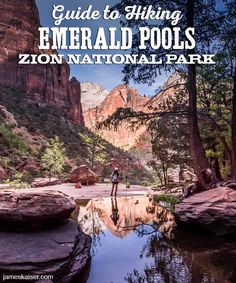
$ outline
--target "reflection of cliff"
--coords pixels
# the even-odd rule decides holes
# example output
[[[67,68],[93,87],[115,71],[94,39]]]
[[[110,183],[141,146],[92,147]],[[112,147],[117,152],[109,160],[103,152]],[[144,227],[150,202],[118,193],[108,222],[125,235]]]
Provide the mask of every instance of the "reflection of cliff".
[[[48,64],[42,65],[37,64],[31,65],[18,65],[18,54],[39,54],[43,53],[50,54],[56,54],[56,51],[50,50],[43,51],[38,49],[39,39],[38,27],[40,27],[39,16],[35,0],[0,0],[0,84],[12,87],[27,92],[30,98],[32,98],[42,105],[53,107],[57,111],[77,124],[83,124],[82,110],[80,100],[80,83],[74,78],[70,81],[70,69],[66,61],[61,65]]]
[[[147,102],[149,98],[142,97],[138,92],[138,91],[131,87],[123,84],[124,85],[119,85],[113,89],[100,105],[94,108],[90,109],[84,113],[85,125],[89,128],[93,130],[95,129],[96,123],[105,120],[109,116],[113,114],[118,108],[131,108],[137,111],[144,111],[144,106]],[[117,146],[126,146],[130,147],[134,145],[136,140],[139,136],[145,132],[145,127],[141,127],[134,132],[127,128],[128,124],[123,122],[118,126],[117,130],[102,130],[101,135],[107,140],[113,144]]]
[[[90,234],[93,233],[92,229],[91,219],[93,216],[96,229],[92,228],[98,232],[107,229],[114,235],[122,238],[129,234],[130,232],[135,230],[136,226],[142,223],[149,224],[153,224],[162,233],[168,237],[170,237],[174,223],[174,219],[172,214],[164,208],[155,204],[152,200],[147,197],[118,197],[115,204],[114,199],[108,198],[92,199],[87,205],[85,210],[79,214],[79,221],[84,229],[85,232]],[[113,209],[117,207],[117,212]],[[115,216],[117,219],[114,221]]]

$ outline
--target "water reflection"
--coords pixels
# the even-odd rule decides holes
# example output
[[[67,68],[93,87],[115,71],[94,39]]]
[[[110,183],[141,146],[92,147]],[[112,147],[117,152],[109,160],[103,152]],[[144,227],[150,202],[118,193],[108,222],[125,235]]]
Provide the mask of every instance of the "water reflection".
[[[105,198],[93,199],[88,202],[86,206],[80,206],[80,210],[78,212],[78,220],[84,231],[88,234],[92,235],[100,233],[101,231],[108,230],[115,236],[123,238],[134,231],[140,231],[148,229],[140,226],[148,226],[152,225],[154,229],[158,231],[170,239],[173,234],[173,229],[175,226],[174,217],[168,210],[161,206],[156,205],[151,198],[143,197],[113,197],[111,198]]]
[[[90,200],[79,207],[74,215],[78,220],[84,231],[93,237],[92,259],[85,270],[83,276],[75,282],[80,283],[152,283],[176,283],[208,283],[225,283],[234,282],[235,276],[234,266],[236,258],[236,252],[235,242],[227,242],[207,236],[203,237],[188,233],[183,232],[175,229],[175,238],[173,238],[175,225],[174,218],[172,214],[166,209],[161,206],[156,205],[152,200],[146,197],[120,197],[118,198],[103,198]]]
[[[115,197],[113,198],[111,198],[112,212],[112,214],[110,216],[113,222],[116,227],[120,224],[118,224],[119,216],[119,212],[117,204],[117,198]]]

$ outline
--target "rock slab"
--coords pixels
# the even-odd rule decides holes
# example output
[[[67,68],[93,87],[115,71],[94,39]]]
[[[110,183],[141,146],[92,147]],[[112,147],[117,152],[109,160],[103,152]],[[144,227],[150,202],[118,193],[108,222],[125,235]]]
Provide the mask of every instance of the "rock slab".
[[[32,182],[31,186],[34,187],[42,187],[47,186],[60,185],[61,183],[61,181],[57,178],[37,178]]]
[[[0,191],[0,223],[6,224],[9,226],[13,225],[21,227],[23,225],[28,225],[31,227],[39,227],[44,226],[50,224],[56,225],[57,224],[63,223],[70,217],[71,213],[75,208],[75,202],[69,197],[61,192],[56,191],[44,190],[41,192],[35,192],[33,189],[29,190],[28,189],[22,190],[10,189]]]
[[[82,270],[90,256],[91,237],[83,233],[76,222],[70,219],[66,224],[55,228],[37,232],[38,233],[21,232],[19,233],[3,231],[0,232],[0,243],[1,247],[0,254],[0,274],[15,274],[13,275],[21,274],[40,275],[42,274],[53,275],[53,279],[52,282],[63,283],[70,282]]]
[[[236,191],[232,189],[224,187],[213,189],[199,193],[190,197],[186,199],[182,202],[176,205],[175,210],[175,215],[177,223],[185,224],[189,225],[193,227],[200,227],[213,233],[218,236],[236,235]]]

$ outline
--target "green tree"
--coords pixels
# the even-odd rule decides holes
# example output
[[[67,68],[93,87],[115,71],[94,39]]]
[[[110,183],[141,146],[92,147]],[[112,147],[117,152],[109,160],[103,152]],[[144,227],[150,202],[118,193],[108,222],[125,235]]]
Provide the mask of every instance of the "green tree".
[[[95,134],[80,134],[81,138],[83,139],[83,143],[88,149],[89,153],[87,157],[87,161],[91,167],[91,169],[93,169],[98,165],[104,164],[104,161],[105,163],[107,157],[106,150],[106,144],[104,140],[99,136]]]
[[[159,65],[149,65],[145,64],[141,65],[127,65],[124,67],[125,83],[132,79],[138,83],[154,83],[159,74],[166,72],[179,71],[185,74],[185,87],[188,94],[188,113],[189,145],[191,153],[194,170],[198,177],[199,181],[203,182],[200,171],[208,167],[208,163],[206,158],[198,124],[197,99],[197,68],[195,64],[189,64],[185,66],[178,67],[177,65],[166,64],[166,56],[167,52],[175,55],[183,54],[187,56],[196,53],[208,53],[211,45],[218,37],[218,29],[223,19],[222,14],[216,11],[215,1],[211,0],[205,1],[201,0],[197,1],[191,0],[185,0],[181,1],[177,0],[166,1],[142,0],[123,0],[115,6],[124,15],[126,5],[140,5],[145,6],[152,5],[153,9],[160,7],[164,10],[176,11],[177,10],[181,11],[183,16],[178,25],[183,30],[190,28],[195,28],[195,39],[197,43],[195,49],[173,50],[166,50],[162,48],[155,50],[152,49],[150,42],[147,42],[145,50],[139,50],[140,34],[137,32],[134,36],[133,44],[131,54],[144,54],[148,56],[151,54],[157,54],[157,59],[162,60],[163,63]],[[156,26],[147,21],[139,19],[134,19],[129,21],[123,20],[122,25],[132,27],[136,31],[136,26],[148,26],[152,28]],[[169,27],[173,28],[168,20],[163,20],[157,23],[159,28]],[[180,39],[184,40],[184,34],[180,34]]]
[[[46,147],[41,157],[41,163],[45,171],[47,171],[50,177],[53,175],[59,175],[63,171],[65,163],[65,150],[62,144],[57,136],[53,137],[55,138],[50,138],[46,145]]]
[[[166,115],[161,118],[157,118],[153,120],[149,123],[148,130],[150,134],[151,138],[153,159],[149,163],[154,170],[157,174],[162,184],[168,184],[168,171],[177,167],[181,169],[188,165],[189,165],[190,157],[188,149],[188,135],[186,131],[186,119],[182,119],[180,124],[178,117],[171,117]]]
[[[232,176],[236,183],[236,6],[234,0],[223,0],[225,7],[225,19],[224,23],[221,27],[221,35],[220,39],[222,44],[220,45],[222,54],[224,54],[224,58],[228,62],[226,70],[231,81],[232,103],[231,127],[232,134],[231,136],[232,156]]]
[[[233,168],[232,161],[231,132],[231,119],[232,107],[231,80],[227,73],[228,63],[225,59],[225,55],[219,52],[216,57],[216,64],[212,65],[199,66],[198,71],[198,94],[199,116],[199,123],[201,132],[207,151],[207,156],[211,161],[212,168],[215,169],[216,178],[221,179],[221,175],[225,177],[231,174],[231,168]],[[221,173],[219,169],[218,163],[221,168]]]

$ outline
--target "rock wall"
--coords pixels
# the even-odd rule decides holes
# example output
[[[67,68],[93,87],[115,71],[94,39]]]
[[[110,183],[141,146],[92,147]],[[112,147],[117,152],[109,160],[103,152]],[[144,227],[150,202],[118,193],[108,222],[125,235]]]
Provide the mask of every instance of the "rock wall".
[[[66,61],[61,65],[18,65],[18,55],[21,53],[27,53],[38,54],[43,53],[52,54],[56,54],[56,51],[50,50],[43,51],[38,49],[39,41],[39,37],[38,28],[40,25],[39,15],[35,0],[0,0],[0,84],[16,88],[26,92],[35,100],[42,103],[42,105],[50,105],[65,117],[72,120],[76,124],[84,124],[81,103],[80,104],[81,96],[80,83],[74,78],[70,80],[70,69]]]
[[[121,84],[114,88],[101,104],[101,105],[84,112],[85,125],[92,130],[94,130],[97,122],[105,120],[108,116],[113,114],[118,108],[123,108],[128,107],[132,108],[137,111],[144,111],[148,98],[141,96],[136,89],[133,88],[124,84]],[[102,130],[100,133],[104,138],[113,144],[120,147],[132,147],[135,143],[138,137],[145,132],[145,127],[141,127],[135,131],[128,129],[128,123],[121,123],[116,131],[114,130]]]
[[[81,83],[81,100],[83,111],[86,111],[97,106],[100,106],[104,99],[108,96],[109,92],[107,89],[106,89],[101,85],[89,82],[83,82],[85,83]]]

